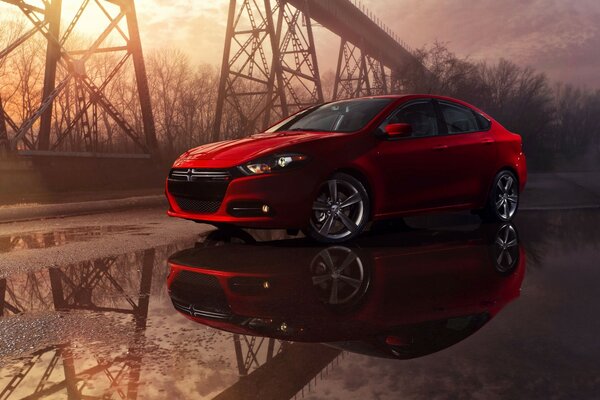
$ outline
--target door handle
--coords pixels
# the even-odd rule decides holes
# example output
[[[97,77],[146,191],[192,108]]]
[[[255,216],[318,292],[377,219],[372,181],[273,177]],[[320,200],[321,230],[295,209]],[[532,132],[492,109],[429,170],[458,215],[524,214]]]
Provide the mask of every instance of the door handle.
[[[485,145],[489,145],[495,142],[494,141],[493,139],[484,139],[480,142]]]
[[[448,147],[448,145],[437,145],[439,146],[435,146],[434,145],[433,150],[440,151],[446,150]]]

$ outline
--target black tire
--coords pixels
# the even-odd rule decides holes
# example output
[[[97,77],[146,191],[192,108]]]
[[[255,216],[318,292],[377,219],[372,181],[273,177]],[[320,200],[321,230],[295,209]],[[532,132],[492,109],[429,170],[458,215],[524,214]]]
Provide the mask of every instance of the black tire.
[[[369,220],[370,212],[370,200],[367,192],[363,184],[353,176],[343,173],[336,173],[321,185],[317,197],[313,202],[313,209],[306,233],[310,237],[319,242],[331,244],[346,242],[353,239],[362,233]]]
[[[508,170],[502,170],[495,176],[487,198],[485,207],[481,213],[482,219],[486,222],[510,222],[518,210],[520,196],[519,191],[519,185],[518,180],[514,173]]]

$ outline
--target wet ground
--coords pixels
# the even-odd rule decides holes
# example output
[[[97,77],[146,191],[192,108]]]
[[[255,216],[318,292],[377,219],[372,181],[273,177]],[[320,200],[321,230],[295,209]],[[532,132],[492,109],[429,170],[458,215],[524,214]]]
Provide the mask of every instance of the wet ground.
[[[351,245],[323,247],[282,233],[215,231],[206,226],[166,218],[160,209],[139,211],[0,225],[0,399],[53,398],[350,399],[596,399],[600,390],[600,299],[600,213],[596,210],[521,212],[513,225],[480,225],[476,218],[464,215],[410,219],[408,227],[401,224],[381,225]]]

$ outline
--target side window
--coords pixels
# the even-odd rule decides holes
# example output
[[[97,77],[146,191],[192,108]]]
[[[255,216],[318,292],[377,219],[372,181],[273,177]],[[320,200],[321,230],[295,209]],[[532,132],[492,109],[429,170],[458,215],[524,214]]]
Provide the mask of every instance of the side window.
[[[470,109],[459,105],[443,102],[438,102],[446,125],[447,131],[450,134],[475,132],[480,130],[479,125],[474,112]]]
[[[401,107],[398,111],[394,112],[390,118],[381,126],[384,127],[389,124],[404,123],[410,124],[412,128],[412,137],[418,137],[433,136],[438,134],[438,128],[436,114],[432,101],[419,101],[421,102],[412,103],[406,106]]]
[[[484,131],[490,129],[491,125],[491,122],[485,117],[479,113],[475,112],[476,117],[479,124],[479,126],[480,130]]]

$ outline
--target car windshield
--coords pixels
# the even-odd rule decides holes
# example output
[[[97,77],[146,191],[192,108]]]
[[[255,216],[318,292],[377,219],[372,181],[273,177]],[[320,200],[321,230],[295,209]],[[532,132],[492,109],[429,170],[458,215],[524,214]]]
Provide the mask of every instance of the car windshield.
[[[302,112],[279,124],[268,130],[269,132],[278,131],[315,131],[338,132],[354,132],[363,128],[378,114],[388,105],[393,101],[393,99],[381,98],[367,98],[363,99],[347,100],[330,103]]]

